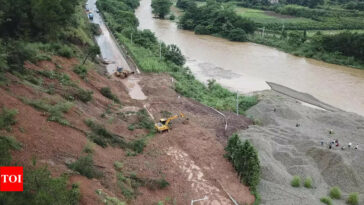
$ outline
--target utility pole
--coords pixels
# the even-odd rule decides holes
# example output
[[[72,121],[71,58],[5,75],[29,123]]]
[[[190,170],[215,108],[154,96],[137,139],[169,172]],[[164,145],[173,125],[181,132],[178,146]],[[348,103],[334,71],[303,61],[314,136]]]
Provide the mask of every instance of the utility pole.
[[[161,49],[162,51],[161,46],[162,42],[160,42],[160,44],[159,49],[160,47],[159,52],[160,58],[161,60],[161,52],[162,54]]]
[[[236,97],[236,115],[238,116],[239,103],[238,100],[238,92],[237,90]]]
[[[265,31],[265,27],[263,27],[263,39],[264,37]]]
[[[133,43],[133,33],[132,31],[130,35],[131,43],[132,45]]]

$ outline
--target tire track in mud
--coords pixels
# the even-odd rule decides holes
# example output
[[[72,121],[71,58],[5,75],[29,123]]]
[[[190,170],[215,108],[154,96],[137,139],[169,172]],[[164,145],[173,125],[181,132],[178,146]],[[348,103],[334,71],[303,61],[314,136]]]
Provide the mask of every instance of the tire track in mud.
[[[199,204],[208,205],[218,205],[220,204],[225,205],[232,204],[229,198],[225,196],[224,192],[207,180],[205,178],[203,171],[194,161],[188,154],[181,150],[175,147],[169,147],[166,152],[168,156],[169,155],[182,171],[188,181],[191,182],[191,189],[195,192],[197,197],[201,198],[207,196],[209,200],[201,201],[200,200]]]

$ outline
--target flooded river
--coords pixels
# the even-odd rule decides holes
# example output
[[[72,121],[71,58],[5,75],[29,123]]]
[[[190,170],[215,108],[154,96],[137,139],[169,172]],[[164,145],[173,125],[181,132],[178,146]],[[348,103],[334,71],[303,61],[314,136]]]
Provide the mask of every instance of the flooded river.
[[[241,93],[247,93],[260,90],[269,89],[266,81],[280,84],[302,92],[310,94],[324,102],[344,110],[364,115],[364,71],[343,66],[329,64],[319,61],[298,57],[279,51],[276,49],[252,43],[245,43],[231,42],[223,39],[210,36],[200,35],[196,35],[192,32],[178,29],[176,23],[166,20],[161,20],[153,18],[150,5],[152,0],[141,0],[140,7],[135,11],[140,24],[138,29],[149,29],[155,33],[158,38],[168,44],[177,44],[187,59],[187,64],[198,79],[204,82],[209,79],[216,79],[219,83],[233,91],[238,91]]]

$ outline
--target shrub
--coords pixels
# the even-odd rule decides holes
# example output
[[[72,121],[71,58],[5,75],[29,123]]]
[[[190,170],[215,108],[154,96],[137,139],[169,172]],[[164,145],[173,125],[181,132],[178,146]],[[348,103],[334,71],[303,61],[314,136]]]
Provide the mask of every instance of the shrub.
[[[10,127],[11,126],[15,124],[16,122],[15,116],[18,112],[17,110],[13,109],[8,109],[5,107],[3,107],[1,112],[0,115],[0,130],[3,129],[9,129]]]
[[[97,36],[101,34],[101,29],[99,24],[91,23],[91,31],[93,35],[97,35]]]
[[[88,155],[84,156],[81,156],[78,160],[73,163],[69,165],[69,168],[80,173],[82,175],[87,177],[88,178],[98,178],[102,176],[102,174],[100,171],[96,170],[93,164],[93,160],[92,155]]]
[[[84,147],[83,152],[91,154],[89,153],[93,153],[93,143],[91,142],[87,142],[86,146]]]
[[[169,17],[169,19],[173,21],[174,19],[175,21],[175,15],[173,14],[172,13]]]
[[[168,60],[176,64],[177,65],[182,66],[185,62],[186,61],[184,56],[182,54],[180,50],[176,45],[172,44],[173,45],[169,45],[164,49],[163,50],[163,56]]]
[[[112,100],[117,103],[120,103],[120,100],[112,93],[110,88],[108,87],[102,87],[100,91],[102,95]]]
[[[78,65],[80,66],[77,66],[72,70],[77,74],[83,79],[84,79],[88,76],[87,75],[88,72],[86,67],[82,65]]]
[[[74,54],[73,55],[73,50],[68,46],[66,45],[61,46],[57,51],[57,54],[64,57],[69,58],[71,58]]]
[[[294,187],[300,187],[301,182],[301,178],[298,176],[294,176],[291,182],[291,186]]]
[[[114,168],[117,170],[121,170],[123,166],[123,163],[118,161],[115,161],[114,164]]]
[[[358,205],[359,203],[359,194],[356,192],[352,193],[350,193],[348,198],[346,202],[348,203],[346,204],[354,205]]]
[[[139,128],[144,128],[150,130],[154,130],[154,122],[153,122],[145,109],[144,109],[137,111],[137,117],[139,121],[138,125],[136,126]]]
[[[143,181],[145,181],[144,183],[146,187],[152,190],[161,189],[163,189],[167,187],[168,185],[169,187],[169,182],[167,181],[163,178],[161,179],[148,179]]]
[[[308,188],[312,188],[312,179],[309,177],[305,179],[304,182],[304,187]]]
[[[80,193],[78,185],[73,183],[70,188],[67,176],[63,176],[56,178],[52,178],[49,170],[45,167],[38,168],[32,167],[24,167],[24,173],[23,186],[24,190],[22,193],[14,192],[0,192],[1,204],[54,204],[71,205],[75,205],[79,204]]]
[[[94,122],[91,120],[85,120],[85,124],[89,127],[91,128],[92,132],[91,134],[88,134],[88,137],[94,142],[102,147],[106,147],[108,144],[115,145],[119,146],[120,148],[124,148],[128,147],[128,143],[126,143],[122,137],[116,135],[111,133],[103,126]]]
[[[341,197],[341,192],[340,188],[335,186],[336,187],[332,187],[330,191],[329,196],[333,199],[340,199]]]
[[[140,139],[136,140],[131,143],[131,147],[133,150],[134,151],[137,153],[142,153],[146,144],[144,139]]]
[[[75,98],[85,103],[86,103],[92,100],[93,91],[89,91],[81,89],[78,89],[76,95],[75,93]]]
[[[9,136],[0,136],[0,165],[3,166],[10,165],[12,157],[11,158],[10,150],[18,150],[21,148],[21,144],[14,138]]]
[[[328,205],[332,205],[333,204],[331,199],[328,197],[322,197],[320,200],[321,202]]]
[[[42,99],[40,100],[31,100],[23,98],[22,101],[27,104],[30,105],[39,110],[48,112],[49,114],[48,119],[49,121],[53,121],[63,125],[70,125],[68,121],[64,118],[63,113],[67,113],[71,107],[74,105],[70,102],[60,102],[56,104],[53,105],[49,103]]]
[[[239,28],[237,28],[230,30],[230,31],[228,35],[228,39],[232,41],[240,41],[242,42],[247,41],[247,37],[245,31],[243,29]]]

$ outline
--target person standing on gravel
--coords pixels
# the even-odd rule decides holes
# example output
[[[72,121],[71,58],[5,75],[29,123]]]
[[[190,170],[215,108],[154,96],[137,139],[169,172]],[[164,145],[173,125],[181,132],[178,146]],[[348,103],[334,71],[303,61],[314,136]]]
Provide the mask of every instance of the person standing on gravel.
[[[351,148],[352,144],[350,141],[348,144],[348,148]]]
[[[359,144],[357,144],[354,149],[357,150],[358,150]]]

